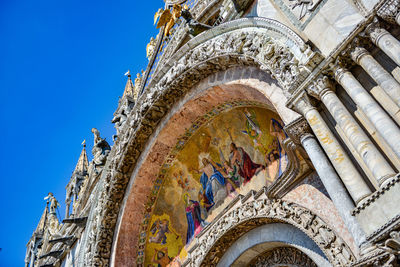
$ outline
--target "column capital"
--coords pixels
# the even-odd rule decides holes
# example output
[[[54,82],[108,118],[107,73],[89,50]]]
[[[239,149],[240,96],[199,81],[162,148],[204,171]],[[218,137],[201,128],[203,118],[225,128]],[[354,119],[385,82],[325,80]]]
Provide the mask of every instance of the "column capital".
[[[342,78],[344,73],[349,72],[347,68],[345,67],[343,62],[339,59],[334,62],[336,63],[330,65],[331,70],[333,71],[335,80],[339,83],[340,83],[341,79]]]
[[[379,9],[377,12],[377,15],[387,22],[394,24],[396,24],[396,20],[399,20],[400,12],[400,0],[387,0]]]
[[[306,92],[305,91],[301,91],[300,93],[290,99],[287,104],[287,107],[291,109],[304,116],[311,110],[317,109],[311,104],[311,102]]]
[[[350,52],[350,57],[351,55],[352,60],[358,64],[359,64],[359,60],[360,60],[362,56],[367,55],[370,53],[363,47],[359,46],[355,46]]]
[[[288,135],[293,141],[296,145],[301,145],[302,141],[308,138],[315,138],[311,129],[307,121],[304,117],[300,117],[285,126],[284,129],[285,131]]]
[[[379,20],[375,17],[371,23],[366,27],[365,32],[371,39],[374,44],[378,45],[379,39],[383,36],[387,34],[389,34],[389,32],[383,28],[382,27],[380,24]]]
[[[324,95],[331,92],[334,92],[334,87],[329,77],[321,75],[307,88],[307,93],[312,96],[320,100],[321,100]]]

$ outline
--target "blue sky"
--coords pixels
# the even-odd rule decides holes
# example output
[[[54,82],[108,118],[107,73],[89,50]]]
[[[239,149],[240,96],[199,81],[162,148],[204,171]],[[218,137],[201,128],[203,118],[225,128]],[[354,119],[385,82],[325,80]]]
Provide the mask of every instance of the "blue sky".
[[[0,266],[23,266],[26,245],[39,220],[45,205],[44,197],[51,191],[63,203],[65,199],[65,189],[79,156],[83,139],[87,140],[90,160],[93,140],[91,128],[95,126],[110,143],[114,130],[110,121],[118,103],[118,98],[122,95],[126,80],[123,75],[129,68],[133,74],[145,68],[148,62],[145,56],[145,48],[151,36],[155,36],[157,31],[153,25],[153,14],[165,3],[161,0],[142,1],[134,0],[101,1],[53,0],[0,0],[0,110],[2,150],[0,154],[1,179],[0,192]],[[64,204],[60,210],[61,217],[64,213]]]

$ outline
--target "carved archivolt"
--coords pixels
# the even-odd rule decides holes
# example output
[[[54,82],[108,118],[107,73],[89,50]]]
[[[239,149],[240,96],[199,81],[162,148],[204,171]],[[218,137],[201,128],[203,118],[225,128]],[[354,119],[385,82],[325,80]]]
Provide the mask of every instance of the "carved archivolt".
[[[271,267],[286,266],[294,266],[313,267],[317,267],[317,265],[304,253],[297,249],[288,247],[275,248],[277,249],[270,250],[258,256],[254,259],[252,261],[249,265],[251,267],[260,267],[267,266]]]
[[[212,266],[216,264],[230,246],[243,234],[256,227],[269,222],[285,222],[298,228],[310,237],[320,248],[334,266],[348,266],[356,260],[350,249],[338,235],[319,217],[300,205],[280,200],[273,200],[266,198],[264,194],[257,198],[258,193],[254,198],[250,196],[244,203],[240,203],[227,212],[221,218],[217,219],[203,231],[200,235],[196,237],[196,244],[189,251],[188,261],[184,265],[193,266]]]
[[[107,265],[110,259],[113,238],[118,216],[127,185],[134,169],[136,163],[148,140],[161,120],[167,113],[177,100],[184,96],[190,89],[202,79],[213,73],[227,69],[231,67],[245,65],[255,65],[268,72],[278,80],[279,84],[289,92],[299,83],[304,80],[318,60],[318,56],[302,41],[300,37],[287,27],[274,20],[262,19],[239,19],[214,28],[192,39],[176,53],[159,73],[155,75],[150,83],[138,100],[121,129],[120,135],[113,147],[103,171],[94,196],[95,203],[89,215],[86,237],[82,246],[89,249],[80,252],[81,261],[85,260],[86,265]]]

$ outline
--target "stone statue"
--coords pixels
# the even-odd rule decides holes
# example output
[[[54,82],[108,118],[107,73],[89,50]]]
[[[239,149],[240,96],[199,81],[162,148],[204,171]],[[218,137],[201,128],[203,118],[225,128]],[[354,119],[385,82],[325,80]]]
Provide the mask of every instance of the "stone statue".
[[[150,60],[154,52],[156,44],[156,39],[153,37],[151,37],[150,41],[147,45],[146,50],[146,58],[147,56],[148,60]]]
[[[111,148],[107,141],[106,140],[101,138],[99,132],[96,128],[92,128],[92,132],[94,135],[94,145],[92,151],[92,153],[94,157],[93,162],[95,167],[99,166],[103,166],[105,163],[108,155],[111,149]]]
[[[59,203],[51,192],[47,194],[49,195],[45,197],[44,200],[47,200],[48,204],[50,201],[50,214],[56,214],[56,210],[60,205]]]
[[[211,26],[204,24],[200,23],[194,19],[192,15],[188,9],[183,9],[181,13],[182,17],[184,18],[186,22],[189,27],[189,34],[193,35],[191,36],[196,36],[201,33],[207,30],[212,28]]]
[[[139,94],[141,82],[142,80],[141,74],[139,73],[137,73],[137,77],[135,78],[134,87],[134,96],[135,100],[137,99]],[[142,73],[143,75],[143,70]]]

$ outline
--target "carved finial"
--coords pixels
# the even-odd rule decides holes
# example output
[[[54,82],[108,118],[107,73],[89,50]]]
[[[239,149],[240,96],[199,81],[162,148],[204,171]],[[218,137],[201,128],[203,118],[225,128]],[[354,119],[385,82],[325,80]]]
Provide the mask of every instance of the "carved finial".
[[[86,141],[85,138],[81,144],[85,149],[86,146]]]

